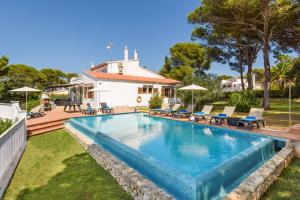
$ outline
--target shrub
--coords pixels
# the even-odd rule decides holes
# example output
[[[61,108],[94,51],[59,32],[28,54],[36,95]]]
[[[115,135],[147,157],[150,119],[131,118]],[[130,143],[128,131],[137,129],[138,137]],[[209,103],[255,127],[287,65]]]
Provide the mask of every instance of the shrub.
[[[51,94],[49,95],[51,100],[60,99],[62,99],[66,100],[70,97],[66,94]]]
[[[8,129],[12,126],[12,121],[7,119],[0,119],[0,136],[2,134]]]
[[[237,92],[230,94],[229,99],[228,101],[229,105],[236,106],[236,111],[241,112],[249,112],[250,108],[252,107],[259,106],[260,104],[260,102],[256,97],[255,93],[246,91],[242,91],[244,92]]]
[[[30,99],[32,100],[28,100],[27,105],[27,111],[31,111],[31,109],[39,105],[40,103],[40,99]],[[26,103],[24,102],[22,102],[20,106],[21,108],[21,109],[25,110],[26,108]]]
[[[155,108],[159,108],[161,107],[163,103],[163,99],[160,95],[156,94],[154,94],[149,101],[149,106],[151,109]]]

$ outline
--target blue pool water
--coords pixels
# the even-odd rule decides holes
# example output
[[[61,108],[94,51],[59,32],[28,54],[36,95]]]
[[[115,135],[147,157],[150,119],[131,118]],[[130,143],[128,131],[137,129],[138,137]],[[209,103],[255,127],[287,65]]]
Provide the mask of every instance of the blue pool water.
[[[191,123],[165,119],[148,116],[141,113],[132,113],[130,114],[95,116],[75,118],[70,120],[69,124],[91,139],[99,145],[109,151],[171,194],[178,199],[219,199],[228,192],[240,183],[242,179],[268,159],[275,153],[274,146],[274,139],[253,134]]]

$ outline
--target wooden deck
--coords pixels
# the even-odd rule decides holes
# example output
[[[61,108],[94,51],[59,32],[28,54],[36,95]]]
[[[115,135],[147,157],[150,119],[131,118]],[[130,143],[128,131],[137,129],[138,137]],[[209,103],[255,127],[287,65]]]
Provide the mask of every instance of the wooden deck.
[[[63,107],[57,107],[57,108],[51,111],[49,111],[45,112],[45,116],[33,119],[28,119],[27,122],[28,135],[31,136],[47,132],[54,130],[60,129],[64,127],[64,122],[69,119],[73,117],[79,117],[84,115],[79,112],[68,113],[63,111]]]
[[[64,128],[64,125],[65,121],[71,118],[76,117],[87,116],[79,112],[73,112],[69,113],[64,111],[64,107],[60,106],[59,106],[54,109],[55,110],[45,112],[45,116],[33,119],[28,119],[27,122],[27,128],[28,136],[32,136],[43,133],[59,129]],[[117,107],[115,108],[114,109],[115,113],[129,112],[133,111],[133,108],[127,107]],[[97,115],[103,115],[99,111]]]

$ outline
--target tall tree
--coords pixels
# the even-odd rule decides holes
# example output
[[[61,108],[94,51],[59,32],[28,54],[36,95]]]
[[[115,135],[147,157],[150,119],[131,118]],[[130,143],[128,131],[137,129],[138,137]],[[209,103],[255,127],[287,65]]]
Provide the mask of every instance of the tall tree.
[[[7,73],[7,69],[6,65],[7,66],[9,62],[9,58],[5,56],[1,56],[3,57],[0,57],[0,77],[3,76]]]
[[[76,73],[67,73],[66,72],[65,77],[68,84],[70,82],[72,78],[77,77],[78,77],[78,74]]]
[[[300,46],[300,39],[299,35],[300,31],[300,6],[298,0],[234,0],[236,1],[228,0],[203,0],[200,7],[195,10],[189,17],[193,19],[193,23],[200,24],[200,28],[205,31],[208,28],[213,29],[220,26],[225,29],[227,27],[233,30],[254,34],[259,40],[262,47],[264,64],[264,97],[263,104],[264,108],[269,108],[270,90],[271,83],[270,62],[269,55],[273,48],[282,51],[293,49],[299,50]]]
[[[166,76],[167,77],[171,70],[171,64],[169,59],[166,55],[165,58],[165,59],[163,67],[160,69],[159,74],[163,76]]]
[[[165,72],[165,76],[173,78],[182,81],[186,76],[193,75],[194,72],[197,75],[203,74],[206,69],[207,71],[210,67],[211,60],[208,55],[207,49],[199,44],[193,43],[179,43],[171,47],[170,50],[171,57],[165,60],[166,61],[163,68],[160,70]]]
[[[274,84],[278,86],[276,87],[280,90],[282,90],[286,88],[287,87],[287,83],[292,79],[289,75],[291,71],[293,68],[294,62],[292,58],[290,56],[281,54],[277,56],[276,66],[275,64],[275,66],[271,68],[272,82]]]
[[[42,69],[39,71],[44,74],[47,78],[47,81],[45,86],[49,86],[57,84],[65,84],[66,82],[65,77],[66,79],[66,74],[60,70],[56,69],[46,68]]]
[[[215,55],[211,55],[214,60],[215,61],[224,63],[226,61],[229,65],[232,61],[232,59],[237,60],[245,60],[245,65],[247,65],[247,74],[248,90],[253,90],[252,69],[253,64],[261,47],[259,41],[255,35],[251,32],[245,32],[238,23],[234,29],[230,26],[224,26],[222,22],[215,22],[214,24],[208,23],[210,19],[205,15],[204,15],[201,7],[190,14],[188,18],[189,22],[197,25],[195,29],[192,34],[192,39],[200,39],[200,42],[206,45],[211,49],[217,50],[219,51],[212,51]],[[240,70],[239,70],[237,65],[235,64],[232,70],[243,71],[244,66],[240,66]],[[244,78],[241,76],[242,82]]]

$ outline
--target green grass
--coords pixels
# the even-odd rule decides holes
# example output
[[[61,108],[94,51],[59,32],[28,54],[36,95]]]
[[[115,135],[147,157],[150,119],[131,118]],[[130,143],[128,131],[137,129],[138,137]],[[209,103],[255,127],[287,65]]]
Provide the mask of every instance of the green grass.
[[[289,108],[288,99],[271,99],[270,102],[270,109],[265,111],[264,114],[265,119],[266,118],[267,122],[267,126],[278,129],[285,128],[289,126],[289,120],[288,122],[289,116],[289,112],[288,114]],[[291,107],[292,115],[291,113],[292,120],[292,124],[299,123],[300,119],[300,100],[296,99],[292,101]],[[213,103],[214,107],[213,112],[216,113],[222,112],[222,111],[224,107],[227,103],[226,101],[221,101]],[[244,116],[248,113],[234,113],[238,116]]]
[[[20,199],[36,200],[65,199],[69,200],[74,199],[101,199],[105,200],[114,199],[132,199],[115,181],[104,169],[99,166],[87,152],[78,144],[75,141],[65,130],[60,130],[29,138],[28,144],[14,176],[4,198],[6,200]]]
[[[300,191],[300,160],[298,159],[294,161],[293,161],[289,167],[283,171],[283,173],[279,178],[271,187],[265,195],[263,199],[264,200],[282,200],[286,199],[293,200],[299,200],[300,196],[299,197]]]

